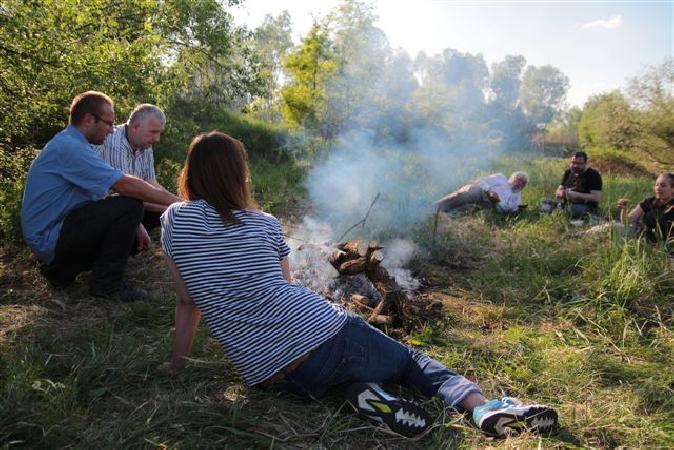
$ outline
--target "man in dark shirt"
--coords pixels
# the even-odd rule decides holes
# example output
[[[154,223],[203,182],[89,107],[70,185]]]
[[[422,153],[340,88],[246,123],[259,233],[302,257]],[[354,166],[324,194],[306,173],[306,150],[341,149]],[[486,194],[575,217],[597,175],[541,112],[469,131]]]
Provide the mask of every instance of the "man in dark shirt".
[[[587,153],[580,151],[574,154],[571,159],[570,166],[564,173],[561,183],[556,192],[556,197],[562,200],[565,206],[569,207],[572,218],[579,218],[589,214],[595,214],[598,209],[598,205],[601,199],[602,179],[598,171],[592,168],[587,165]]]

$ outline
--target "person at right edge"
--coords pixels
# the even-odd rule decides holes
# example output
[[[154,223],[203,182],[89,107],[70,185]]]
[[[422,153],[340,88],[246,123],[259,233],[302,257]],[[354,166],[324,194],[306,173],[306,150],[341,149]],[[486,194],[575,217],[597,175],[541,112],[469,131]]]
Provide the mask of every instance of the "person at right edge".
[[[383,424],[396,433],[406,436],[418,436],[429,429],[433,421],[422,405],[388,394],[380,383],[389,382],[415,389],[427,397],[436,396],[448,406],[467,413],[484,433],[499,437],[525,430],[547,434],[557,425],[557,413],[549,406],[523,403],[513,398],[487,400],[478,385],[427,356],[387,336],[364,321],[360,316],[350,313],[303,286],[292,282],[288,256],[290,250],[284,239],[281,226],[276,218],[257,209],[250,198],[249,175],[246,152],[242,143],[223,133],[215,131],[197,136],[190,145],[180,180],[180,194],[184,201],[170,206],[162,216],[162,244],[177,291],[174,350],[171,360],[162,365],[162,370],[171,373],[185,367],[201,316],[247,385],[313,399],[334,388],[342,392],[355,410],[365,417]]]
[[[654,195],[645,199],[628,212],[629,200],[622,197],[618,202],[622,224],[628,224],[628,236],[641,233],[652,243],[661,242],[671,245],[670,249],[674,252],[674,214],[674,173],[664,172],[659,175],[654,184]]]

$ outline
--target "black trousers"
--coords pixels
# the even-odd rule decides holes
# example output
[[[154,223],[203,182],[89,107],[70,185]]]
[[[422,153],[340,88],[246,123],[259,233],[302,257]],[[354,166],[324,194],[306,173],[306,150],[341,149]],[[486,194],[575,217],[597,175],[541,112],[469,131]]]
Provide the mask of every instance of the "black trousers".
[[[102,292],[118,289],[121,284],[127,260],[135,245],[136,230],[143,217],[143,205],[141,201],[125,197],[115,196],[87,204],[70,212],[66,217],[55,248],[55,257],[51,263],[43,267],[43,273],[52,284],[59,286],[66,286],[72,283],[80,272],[92,270],[89,289]]]
[[[157,227],[160,226],[160,217],[162,213],[158,212],[145,210],[142,221],[143,226],[145,227],[148,232]]]

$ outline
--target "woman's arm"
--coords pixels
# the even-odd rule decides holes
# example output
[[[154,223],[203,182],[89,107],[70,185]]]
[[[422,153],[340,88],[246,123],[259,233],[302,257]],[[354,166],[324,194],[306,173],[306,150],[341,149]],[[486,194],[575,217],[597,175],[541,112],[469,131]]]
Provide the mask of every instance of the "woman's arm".
[[[288,258],[287,257],[283,257],[280,261],[282,273],[284,278],[285,278],[288,283],[292,282]]]
[[[187,362],[185,358],[190,356],[194,336],[201,317],[201,313],[192,300],[178,269],[173,261],[167,257],[167,263],[175,284],[178,297],[175,312],[175,337],[174,348],[170,364],[173,370],[181,369],[185,367]]]
[[[628,213],[629,200],[625,198],[621,198],[618,202],[618,206],[620,210],[620,219],[622,223],[630,225],[635,225],[643,218],[644,212],[639,204]]]

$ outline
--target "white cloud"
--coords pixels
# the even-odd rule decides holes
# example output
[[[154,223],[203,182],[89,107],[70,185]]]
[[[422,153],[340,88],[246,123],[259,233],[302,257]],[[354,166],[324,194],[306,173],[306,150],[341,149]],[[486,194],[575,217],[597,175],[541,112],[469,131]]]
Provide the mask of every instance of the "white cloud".
[[[580,26],[583,28],[594,28],[615,29],[620,28],[622,24],[622,15],[613,15],[607,19],[601,19],[585,23]]]

